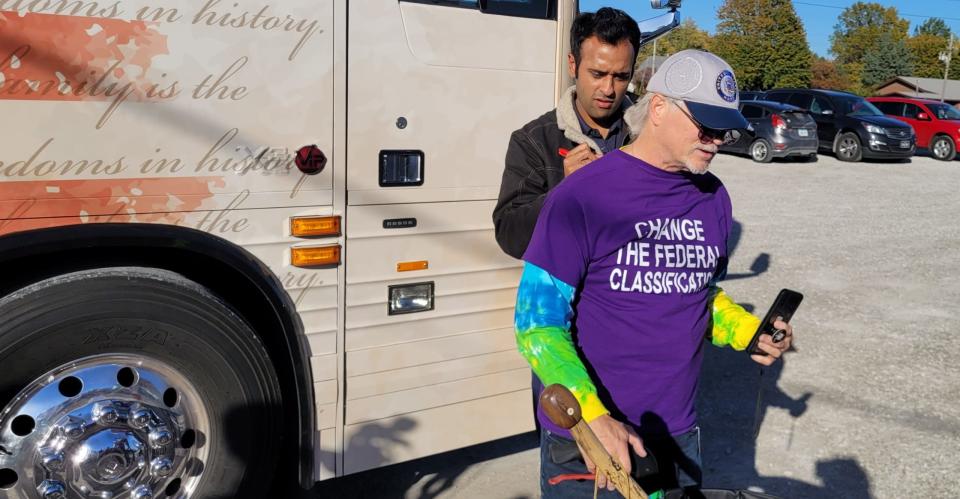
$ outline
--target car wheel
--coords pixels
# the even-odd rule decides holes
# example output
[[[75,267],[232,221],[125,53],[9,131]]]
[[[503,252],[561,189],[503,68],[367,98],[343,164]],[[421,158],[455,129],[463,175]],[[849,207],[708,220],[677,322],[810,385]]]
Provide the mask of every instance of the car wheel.
[[[763,163],[769,163],[772,159],[772,152],[770,144],[767,140],[758,137],[751,145],[749,150],[751,158],[756,162]]]
[[[943,161],[952,161],[956,155],[956,150],[954,142],[947,136],[940,135],[935,137],[930,147],[931,154],[936,159]]]
[[[0,367],[0,443],[0,471],[6,491],[17,497],[159,497],[267,497],[281,438],[280,390],[270,359],[251,327],[225,303],[203,287],[175,273],[157,269],[127,267],[88,270],[45,279],[0,299]]]
[[[856,162],[862,160],[862,150],[861,143],[858,136],[855,133],[847,132],[840,135],[836,143],[834,152],[839,160],[849,162]]]

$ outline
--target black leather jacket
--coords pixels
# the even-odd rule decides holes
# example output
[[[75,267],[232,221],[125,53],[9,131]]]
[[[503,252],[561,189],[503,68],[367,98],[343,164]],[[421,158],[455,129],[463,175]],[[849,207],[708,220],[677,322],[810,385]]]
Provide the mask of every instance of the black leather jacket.
[[[563,160],[559,152],[560,148],[570,150],[582,143],[587,143],[596,151],[601,151],[595,141],[583,134],[573,108],[573,86],[561,98],[557,109],[548,112],[512,133],[505,159],[505,166],[497,204],[493,212],[496,240],[503,251],[517,259],[522,258],[532,236],[538,216],[548,192],[564,179]],[[621,109],[625,109],[633,104],[625,97]],[[625,142],[630,133],[623,133]]]

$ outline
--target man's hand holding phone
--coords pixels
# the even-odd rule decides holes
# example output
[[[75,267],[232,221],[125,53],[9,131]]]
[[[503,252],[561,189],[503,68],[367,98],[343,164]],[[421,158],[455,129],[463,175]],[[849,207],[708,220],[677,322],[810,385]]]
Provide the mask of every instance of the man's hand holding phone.
[[[778,318],[773,324],[776,331],[782,331],[781,335],[776,335],[760,334],[756,344],[756,350],[760,350],[766,354],[751,354],[751,358],[756,362],[765,366],[770,366],[780,358],[792,345],[793,331],[791,325]],[[777,336],[783,336],[779,341],[774,341]]]
[[[792,326],[788,323],[803,299],[803,294],[787,289],[782,289],[766,314],[747,349],[754,361],[765,366],[771,365],[778,359],[791,347],[793,335]]]

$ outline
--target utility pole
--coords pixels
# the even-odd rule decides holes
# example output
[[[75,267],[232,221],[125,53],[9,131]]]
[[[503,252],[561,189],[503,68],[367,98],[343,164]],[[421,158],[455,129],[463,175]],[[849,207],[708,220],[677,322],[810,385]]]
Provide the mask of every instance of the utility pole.
[[[940,52],[938,59],[945,62],[945,68],[941,91],[940,101],[944,103],[944,98],[947,81],[949,72],[950,62],[953,52],[952,46],[953,44],[953,35],[951,32],[949,39],[947,50],[944,52]]]
[[[655,38],[653,42],[653,46],[652,67],[651,65],[652,72],[651,74],[656,72],[657,68],[656,62],[657,58],[657,38]]]

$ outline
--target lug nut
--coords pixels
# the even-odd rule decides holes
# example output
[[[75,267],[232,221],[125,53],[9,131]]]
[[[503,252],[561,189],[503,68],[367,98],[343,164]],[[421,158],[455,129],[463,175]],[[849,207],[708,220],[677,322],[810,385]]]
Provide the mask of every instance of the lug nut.
[[[77,438],[83,435],[85,428],[84,420],[71,416],[66,423],[62,424],[62,431],[65,436],[69,438]]]
[[[169,458],[163,457],[159,457],[152,460],[151,465],[151,472],[157,476],[164,478],[170,475],[173,470],[173,462]]]
[[[152,415],[150,411],[145,409],[139,409],[131,413],[128,421],[130,426],[136,429],[141,429],[145,427],[152,419]]]
[[[134,499],[150,499],[152,496],[152,490],[148,486],[144,485],[139,485],[133,492],[131,496]]]
[[[95,420],[101,425],[109,425],[115,423],[118,418],[118,413],[115,407],[110,403],[101,403],[96,405],[93,412]]]
[[[150,444],[155,447],[164,446],[173,441],[173,435],[169,432],[165,426],[159,426],[149,432],[148,437]]]
[[[41,460],[44,467],[51,472],[60,472],[64,470],[64,456],[62,452],[58,452],[48,449],[44,449],[41,454],[42,456]]]
[[[62,482],[52,480],[44,480],[37,489],[40,496],[45,499],[65,499],[65,488]]]

